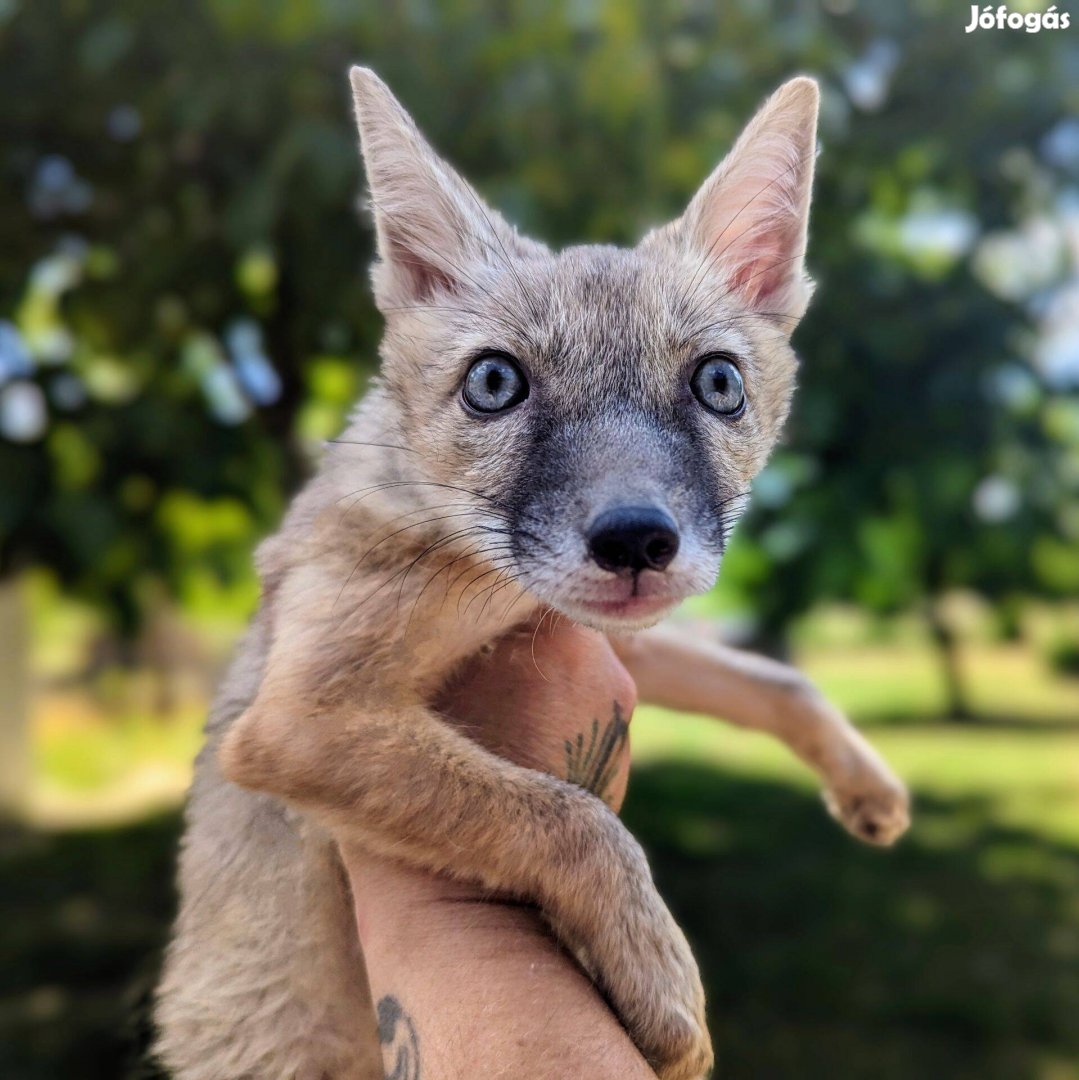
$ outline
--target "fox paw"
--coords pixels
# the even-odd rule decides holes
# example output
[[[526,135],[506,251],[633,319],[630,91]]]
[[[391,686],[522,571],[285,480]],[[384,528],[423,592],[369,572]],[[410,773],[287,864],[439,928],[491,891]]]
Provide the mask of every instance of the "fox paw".
[[[875,776],[866,778],[866,782],[826,791],[823,797],[828,810],[851,834],[867,843],[882,846],[890,846],[906,831],[910,823],[909,796],[904,786],[892,776]]]
[[[690,1023],[680,1032],[678,1040],[667,1047],[664,1053],[653,1062],[659,1080],[707,1080],[712,1074],[714,1056],[710,1040],[705,1029],[697,1023]]]

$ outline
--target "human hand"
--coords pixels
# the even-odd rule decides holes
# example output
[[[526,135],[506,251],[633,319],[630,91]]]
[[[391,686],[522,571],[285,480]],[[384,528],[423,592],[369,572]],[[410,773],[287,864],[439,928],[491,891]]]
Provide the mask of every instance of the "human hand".
[[[561,620],[546,625],[542,617],[538,625],[531,623],[514,630],[468,664],[446,689],[436,705],[460,730],[491,751],[518,764],[545,771],[592,791],[617,811],[624,800],[629,770],[629,722],[637,702],[636,686],[602,633]]]

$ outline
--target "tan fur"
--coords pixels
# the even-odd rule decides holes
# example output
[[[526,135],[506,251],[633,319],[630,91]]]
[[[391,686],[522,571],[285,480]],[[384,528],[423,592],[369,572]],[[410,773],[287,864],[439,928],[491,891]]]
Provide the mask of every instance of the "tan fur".
[[[262,609],[217,702],[192,796],[181,868],[182,908],[159,997],[160,1056],[180,1080],[374,1077],[369,1008],[335,844],[355,844],[538,903],[555,932],[589,970],[662,1080],[696,1080],[712,1067],[701,985],[688,945],[656,892],[642,850],[603,802],[574,785],[493,757],[442,721],[429,703],[461,664],[514,624],[551,609],[611,631],[631,631],[659,616],[596,616],[595,601],[620,585],[584,558],[580,531],[585,521],[618,499],[661,502],[679,522],[683,544],[667,571],[632,582],[667,606],[712,585],[730,523],[723,508],[739,498],[778,438],[793,389],[795,360],[787,339],[809,296],[801,260],[812,170],[816,87],[797,79],[776,94],[678,222],[648,235],[637,249],[573,248],[557,254],[518,236],[427,145],[377,76],[355,68],[353,83],[379,238],[374,291],[386,319],[382,376],[257,560],[265,589]],[[517,356],[533,387],[528,402],[498,418],[470,416],[458,399],[470,359],[492,347]],[[811,748],[792,723],[770,725],[848,795],[869,753],[841,723],[816,710]],[[719,350],[738,356],[749,404],[737,421],[702,415],[685,386],[696,357]],[[713,676],[688,706],[722,712],[728,657],[697,658]],[[745,716],[775,708],[774,683],[752,678],[737,685]],[[882,767],[861,772],[861,795],[901,791]],[[651,671],[656,695],[671,694],[670,664],[666,682]]]
[[[801,673],[777,661],[741,652],[714,642],[694,640],[676,628],[660,627],[625,638],[613,636],[612,644],[634,679],[642,699],[680,711],[719,715],[733,724],[774,735],[820,775],[825,785],[825,804],[852,834],[868,843],[888,845],[898,839],[910,824],[907,791],[876,752],[840,712],[825,699]]]

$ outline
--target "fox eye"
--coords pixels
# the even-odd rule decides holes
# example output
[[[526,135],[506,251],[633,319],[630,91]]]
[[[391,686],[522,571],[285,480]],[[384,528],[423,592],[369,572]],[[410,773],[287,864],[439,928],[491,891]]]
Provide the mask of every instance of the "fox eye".
[[[745,403],[744,383],[741,374],[731,359],[723,355],[715,354],[704,358],[698,365],[690,381],[691,389],[700,402],[711,411],[724,416],[731,416],[741,413]]]
[[[475,360],[466,375],[462,391],[463,400],[473,410],[483,413],[499,413],[512,407],[527,399],[529,387],[524,375],[514,360],[504,353],[488,353]]]

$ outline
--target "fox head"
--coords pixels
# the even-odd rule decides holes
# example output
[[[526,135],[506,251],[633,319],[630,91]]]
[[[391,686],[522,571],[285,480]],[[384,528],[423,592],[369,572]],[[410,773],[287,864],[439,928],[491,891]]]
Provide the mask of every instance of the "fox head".
[[[528,594],[580,622],[606,630],[633,629],[656,621],[685,596],[710,589],[750,484],[779,437],[793,391],[796,361],[788,340],[808,303],[812,287],[803,269],[815,152],[818,88],[808,77],[789,80],[768,100],[678,219],[647,234],[634,249],[584,245],[556,252],[520,235],[430,148],[403,107],[373,72],[354,67],[351,76],[379,253],[372,272],[376,303],[385,319],[380,385],[392,408],[393,440],[409,450],[409,470],[454,493],[470,513],[489,522],[490,548]]]

